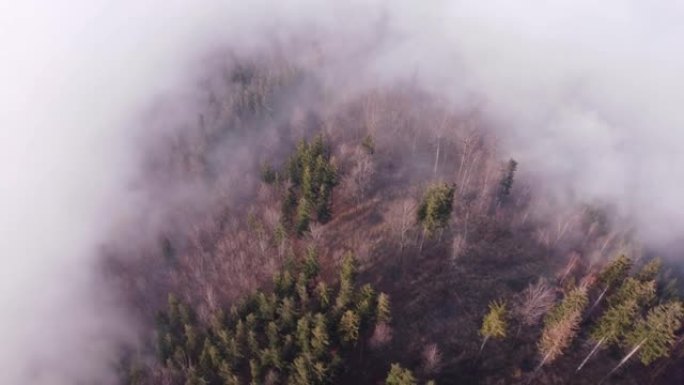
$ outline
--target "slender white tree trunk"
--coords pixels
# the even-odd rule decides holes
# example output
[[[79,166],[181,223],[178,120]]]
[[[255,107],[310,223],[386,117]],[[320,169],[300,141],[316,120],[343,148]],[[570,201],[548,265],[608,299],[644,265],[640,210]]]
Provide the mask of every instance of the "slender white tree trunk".
[[[436,177],[438,169],[439,160],[441,143],[441,135],[437,140],[437,146],[435,160],[433,172],[433,175]]]
[[[486,336],[483,340],[483,341],[479,350],[479,354],[481,354],[489,338],[489,336]]]
[[[599,385],[600,385],[613,374],[625,364],[632,356],[638,352],[647,339],[644,339],[636,346],[619,362],[617,366],[606,375],[599,383]]]
[[[609,289],[610,286],[606,286],[606,288],[605,288],[597,299],[589,309],[587,312],[587,317],[590,315],[595,308],[600,302],[602,300],[606,293]]]
[[[579,372],[585,365],[588,361],[595,353],[603,343],[605,341],[605,337],[599,341],[578,367],[575,372]]]

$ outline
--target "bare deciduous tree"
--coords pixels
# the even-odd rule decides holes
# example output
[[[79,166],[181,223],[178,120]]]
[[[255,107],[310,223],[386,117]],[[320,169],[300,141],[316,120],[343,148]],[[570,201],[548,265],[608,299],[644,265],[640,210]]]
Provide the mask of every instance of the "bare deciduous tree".
[[[465,236],[460,234],[456,234],[452,242],[452,261],[456,261],[458,257],[462,254],[465,248],[466,244]]]
[[[363,202],[370,188],[374,172],[374,163],[371,155],[361,150],[357,150],[355,156],[356,161],[354,166],[349,172],[347,179],[349,186],[350,193],[356,198],[357,204]]]
[[[538,324],[543,316],[547,313],[554,304],[555,298],[554,289],[547,284],[545,280],[541,279],[535,284],[530,284],[521,294],[514,311],[520,319],[521,323],[527,326],[532,326]]]
[[[422,358],[423,370],[427,373],[433,373],[437,371],[441,365],[442,361],[442,355],[436,343],[432,343],[424,347],[422,354]]]
[[[409,233],[415,224],[415,211],[417,207],[417,203],[415,199],[410,198],[406,198],[394,203],[387,209],[388,215],[388,219],[390,226],[398,241],[400,255],[402,255],[409,238]]]
[[[372,335],[369,342],[372,348],[380,348],[386,345],[391,341],[392,337],[392,328],[387,323],[381,322],[376,325]]]
[[[308,237],[315,246],[320,246],[320,243],[322,239],[324,232],[324,226],[321,224],[317,222],[311,224],[309,230]]]

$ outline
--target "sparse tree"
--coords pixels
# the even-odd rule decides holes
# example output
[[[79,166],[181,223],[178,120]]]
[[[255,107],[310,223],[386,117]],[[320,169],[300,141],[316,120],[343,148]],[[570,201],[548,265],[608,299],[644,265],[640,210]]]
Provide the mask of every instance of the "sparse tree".
[[[417,204],[414,199],[407,198],[391,205],[388,210],[389,216],[388,221],[389,219],[393,232],[395,233],[398,240],[399,246],[400,258],[402,256],[407,243],[409,232],[413,227],[415,222],[414,221],[416,214],[414,214]]]
[[[551,309],[554,304],[555,298],[554,290],[545,281],[540,279],[536,284],[530,284],[524,291],[521,296],[519,303],[515,309],[515,313],[519,316],[522,324],[528,326],[536,325],[547,312]]]
[[[433,373],[439,369],[442,359],[442,355],[436,343],[432,343],[424,347],[422,354],[423,368],[426,373]]]
[[[354,164],[347,174],[346,179],[347,188],[350,194],[356,198],[356,203],[361,204],[370,190],[372,181],[375,171],[375,167],[373,157],[367,153],[358,151],[354,158]]]
[[[386,345],[391,341],[392,337],[392,328],[386,323],[377,323],[374,328],[373,333],[371,337],[370,342],[371,347],[376,348],[380,348]]]

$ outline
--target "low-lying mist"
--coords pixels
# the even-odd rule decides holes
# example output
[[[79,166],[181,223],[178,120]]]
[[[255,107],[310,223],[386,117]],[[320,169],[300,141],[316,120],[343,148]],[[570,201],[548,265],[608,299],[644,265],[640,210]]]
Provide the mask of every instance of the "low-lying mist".
[[[115,383],[112,371],[119,346],[135,339],[135,322],[99,270],[100,245],[108,240],[111,229],[143,210],[149,197],[141,198],[136,187],[146,141],[155,139],[142,118],[159,99],[181,99],[196,93],[211,57],[224,52],[247,54],[274,47],[297,56],[301,51],[321,53],[320,73],[336,93],[349,94],[397,82],[414,82],[436,94],[456,110],[475,111],[496,133],[505,154],[519,160],[522,174],[539,183],[538,195],[548,194],[566,206],[588,201],[615,207],[619,216],[633,222],[640,239],[654,247],[677,246],[684,221],[684,179],[680,101],[684,99],[683,55],[678,43],[684,32],[684,6],[673,0],[653,5],[635,1],[574,2],[438,1],[283,1],[108,2],[102,0],[49,3],[34,1],[7,5],[0,16],[0,41],[3,45],[0,100],[0,197],[4,203],[0,221],[0,305],[4,311],[0,321],[0,383],[44,384]],[[163,114],[193,121],[197,112],[192,104],[168,103],[175,108]]]

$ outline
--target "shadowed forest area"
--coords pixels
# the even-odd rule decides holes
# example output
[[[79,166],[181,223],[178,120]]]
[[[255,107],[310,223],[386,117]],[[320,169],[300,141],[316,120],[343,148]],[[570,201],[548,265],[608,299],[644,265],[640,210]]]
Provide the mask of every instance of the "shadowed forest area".
[[[676,272],[643,249],[629,227],[617,222],[609,207],[584,204],[568,206],[542,194],[524,172],[535,167],[509,158],[478,111],[459,109],[410,82],[357,89],[326,77],[323,57],[318,52],[293,61],[281,54],[222,58],[198,88],[197,96],[181,109],[172,103],[151,111],[143,171],[136,186],[146,208],[104,248],[107,269],[144,326],[138,347],[123,352],[119,370],[124,384],[196,385],[201,384],[579,384],[669,384],[683,382],[682,308]]]

